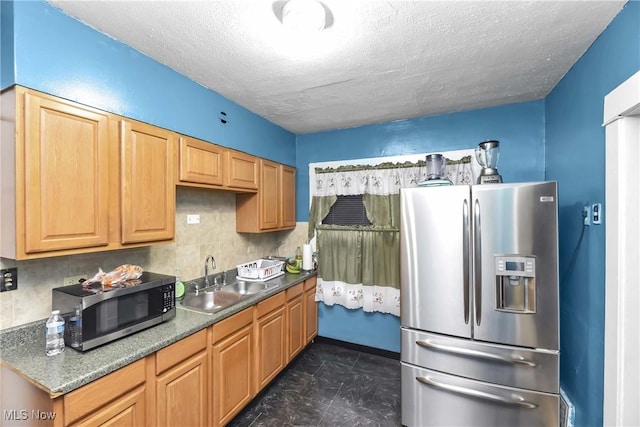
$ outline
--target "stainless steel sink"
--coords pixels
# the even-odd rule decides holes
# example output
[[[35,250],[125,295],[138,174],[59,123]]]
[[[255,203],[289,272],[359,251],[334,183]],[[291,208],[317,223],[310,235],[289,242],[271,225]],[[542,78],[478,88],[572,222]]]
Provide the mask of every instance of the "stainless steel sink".
[[[273,287],[273,284],[269,285],[263,282],[252,282],[239,280],[220,287],[201,288],[196,292],[187,292],[181,304],[183,308],[207,314],[211,314],[240,302],[242,299],[261,292]],[[198,284],[202,285],[198,279]]]
[[[224,291],[234,292],[242,296],[247,295],[252,295],[262,291],[268,289],[270,286],[263,282],[249,282],[240,280],[238,281],[224,286],[220,289]]]
[[[226,291],[219,289],[218,290],[202,291],[197,294],[193,293],[187,293],[181,303],[186,308],[192,309],[196,311],[208,313],[213,313],[234,304],[238,302],[243,297],[239,293]]]

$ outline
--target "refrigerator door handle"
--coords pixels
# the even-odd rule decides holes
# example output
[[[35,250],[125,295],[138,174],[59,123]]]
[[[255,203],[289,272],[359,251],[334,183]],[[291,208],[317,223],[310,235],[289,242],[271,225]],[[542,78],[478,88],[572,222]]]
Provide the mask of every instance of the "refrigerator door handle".
[[[470,310],[469,298],[470,284],[470,224],[468,200],[465,199],[463,203],[463,282],[464,314],[465,324],[469,324]]]
[[[474,206],[474,286],[475,317],[477,326],[480,326],[481,322],[481,298],[482,276],[481,241],[481,224],[479,200],[476,198]]]
[[[442,389],[454,393],[491,401],[511,406],[515,406],[526,409],[535,409],[539,406],[532,402],[525,400],[522,396],[512,393],[511,399],[498,395],[481,391],[436,381],[427,376],[419,376],[415,379],[421,383],[429,386]]]
[[[435,343],[429,340],[419,340],[415,343],[421,347],[464,356],[475,357],[486,359],[493,361],[522,365],[529,367],[535,367],[539,365],[532,361],[526,359],[521,356],[515,355],[509,356],[485,352],[477,350],[446,345]]]

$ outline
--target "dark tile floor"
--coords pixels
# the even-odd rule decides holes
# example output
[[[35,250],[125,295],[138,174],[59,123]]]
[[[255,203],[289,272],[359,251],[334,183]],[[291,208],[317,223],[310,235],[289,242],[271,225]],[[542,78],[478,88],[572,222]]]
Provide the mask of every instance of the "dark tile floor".
[[[230,423],[228,427],[289,426],[401,426],[400,409],[400,362],[394,359],[363,352],[324,342],[316,341],[310,345],[264,390]]]

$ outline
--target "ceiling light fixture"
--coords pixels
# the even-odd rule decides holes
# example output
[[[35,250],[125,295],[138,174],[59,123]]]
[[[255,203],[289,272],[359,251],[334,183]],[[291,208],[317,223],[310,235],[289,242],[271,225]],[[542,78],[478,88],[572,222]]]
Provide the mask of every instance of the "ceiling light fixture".
[[[282,24],[287,28],[298,31],[322,31],[326,25],[326,12],[324,6],[318,0],[288,0],[284,5],[282,9]]]

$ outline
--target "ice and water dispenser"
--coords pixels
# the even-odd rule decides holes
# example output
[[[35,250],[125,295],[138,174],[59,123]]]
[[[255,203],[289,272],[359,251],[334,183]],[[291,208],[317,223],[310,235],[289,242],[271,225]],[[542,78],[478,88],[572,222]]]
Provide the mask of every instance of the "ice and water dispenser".
[[[496,292],[496,310],[523,314],[536,312],[536,270],[535,257],[529,256],[511,255],[509,256],[495,256]]]

